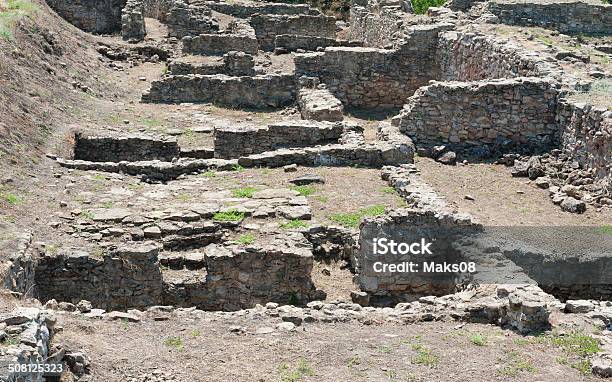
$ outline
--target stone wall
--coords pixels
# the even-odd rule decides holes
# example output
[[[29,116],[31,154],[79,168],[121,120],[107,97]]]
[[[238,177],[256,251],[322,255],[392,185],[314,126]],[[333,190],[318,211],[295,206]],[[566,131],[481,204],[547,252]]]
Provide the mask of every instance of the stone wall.
[[[205,75],[224,74],[230,76],[251,76],[255,75],[254,60],[252,56],[242,52],[237,52],[233,51],[226,54],[221,58],[217,58],[201,62],[197,60],[193,60],[188,57],[183,57],[168,62],[168,71],[173,75],[185,75],[196,74]]]
[[[75,133],[74,158],[78,160],[85,160],[97,162],[113,162],[128,161],[157,160],[169,161],[180,156],[180,149],[176,139],[167,137],[161,138],[157,138],[144,135],[110,136],[99,136],[87,135],[83,133]]]
[[[434,61],[438,33],[449,25],[431,25],[412,28],[405,42],[398,49],[356,48],[336,47],[326,48],[324,52],[295,54],[296,74],[319,78],[336,97],[347,107],[367,109],[396,109],[402,107],[408,98],[416,89],[427,84],[429,80],[436,78],[437,71]]]
[[[257,39],[254,37],[235,34],[202,34],[202,35],[191,37],[186,37],[182,39],[183,46],[182,51],[187,54],[208,55],[217,55],[224,54],[230,51],[239,51],[254,55],[257,54],[258,48]]]
[[[146,33],[144,14],[144,6],[142,0],[128,0],[126,6],[122,12],[121,25],[122,39],[131,42],[138,42],[144,40]]]
[[[194,102],[215,103],[223,106],[238,107],[267,108],[276,108],[292,104],[295,100],[297,90],[293,75],[283,74],[271,74],[248,77],[232,77],[221,75],[209,75],[169,76],[157,81],[153,81],[150,90],[144,94],[142,98],[143,102],[160,103],[171,103]]]
[[[321,48],[342,46],[353,47],[358,47],[364,45],[359,41],[337,40],[333,38],[318,37],[314,36],[290,35],[277,35],[274,40],[275,52],[294,52],[298,50],[312,51],[316,51]]]
[[[166,23],[168,14],[174,5],[177,0],[142,0],[144,5],[144,17],[156,19],[163,23]]]
[[[207,276],[207,287],[211,294],[211,309],[230,310],[252,307],[257,303],[264,304],[270,301],[287,304],[304,304],[314,298],[315,289],[311,276],[313,261],[312,247],[299,233],[288,238],[282,237],[275,238],[271,244],[259,246],[251,246],[247,248],[214,246],[206,250]]]
[[[256,37],[259,43],[259,49],[266,51],[270,51],[274,50],[274,41],[277,35],[296,35],[332,38],[336,38],[336,31],[335,18],[330,16],[318,15],[279,15],[257,14],[252,16],[250,22],[255,31]]]
[[[66,20],[77,27],[85,31],[95,33],[112,33],[121,30],[121,13],[126,4],[126,0],[46,0],[48,5],[59,15]]]
[[[8,256],[5,261],[1,264],[0,274],[3,278],[1,285],[13,292],[18,293],[26,297],[32,297],[36,295],[36,288],[34,276],[35,268],[35,261],[32,254],[32,233],[24,233],[15,240],[15,248],[2,248],[2,250],[8,251]]]
[[[276,122],[265,127],[236,127],[232,126],[215,128],[214,137],[214,149],[216,158],[230,159],[288,147],[302,147],[333,143],[337,143],[345,128],[344,123],[338,123],[307,121]]]
[[[58,254],[44,253],[38,259],[35,277],[40,300],[45,301],[52,299],[74,303],[75,304],[84,299],[90,301],[94,306],[111,310],[117,310],[131,308],[142,308],[160,303],[162,295],[162,280],[158,261],[159,245],[151,243],[144,243],[137,246],[123,246],[111,251],[100,250],[89,252],[73,249],[60,250]]]
[[[602,185],[609,195],[612,195],[612,113],[604,108],[599,108],[589,105],[575,103],[564,100],[559,103],[557,119],[562,131],[561,144],[562,151],[579,164],[581,168],[594,171],[594,177],[592,181]]]
[[[404,18],[413,12],[409,1],[369,0],[353,0],[351,5],[350,14],[350,39],[355,40],[362,41],[365,46],[374,47],[385,47],[394,44],[401,35],[405,27]]]
[[[582,1],[574,1],[552,2],[540,0],[520,1],[495,0],[488,3],[487,10],[498,17],[501,23],[513,25],[544,27],[557,30],[562,33],[572,34],[612,35],[612,5],[602,3]]]
[[[227,2],[207,1],[203,3],[213,10],[221,13],[241,18],[247,18],[257,14],[295,15],[299,14],[312,15],[320,15],[321,13],[317,9],[304,4],[269,3],[253,3]]]
[[[484,149],[488,152],[505,151],[518,148],[522,150],[541,150],[552,147],[559,142],[560,132],[555,119],[557,96],[556,85],[546,80],[535,78],[519,78],[515,79],[472,82],[437,82],[419,89],[410,99],[399,115],[393,118],[393,124],[410,137],[420,146],[430,146],[444,144],[459,150],[469,148]]]
[[[439,72],[433,79],[442,80],[449,80],[468,81],[501,78],[510,78],[522,76],[540,76],[552,73],[555,68],[540,59],[536,53],[526,51],[513,43],[482,34],[448,31],[439,35],[437,55],[435,60],[439,68]]]
[[[211,10],[207,7],[188,4],[182,1],[175,1],[174,5],[166,16],[166,24],[168,27],[168,35],[171,37],[181,38],[187,36],[196,36],[201,34],[214,33],[219,32],[219,27],[218,23],[212,16]]]

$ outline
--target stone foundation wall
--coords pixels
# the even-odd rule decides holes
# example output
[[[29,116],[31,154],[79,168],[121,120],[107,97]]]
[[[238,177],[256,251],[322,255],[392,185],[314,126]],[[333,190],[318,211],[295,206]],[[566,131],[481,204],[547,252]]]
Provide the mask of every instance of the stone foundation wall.
[[[295,55],[296,74],[317,78],[347,107],[367,109],[396,109],[402,107],[408,98],[416,89],[427,84],[429,80],[436,78],[437,70],[433,62],[437,48],[437,34],[449,26],[446,25],[431,25],[412,28],[405,42],[397,49],[359,48],[331,47],[322,52]]]
[[[254,29],[261,50],[268,51],[274,50],[274,41],[277,35],[296,35],[321,37],[334,39],[336,35],[335,17],[320,15],[280,15],[256,14],[251,17],[250,23]]]
[[[182,51],[187,54],[206,55],[218,55],[227,53],[230,51],[239,51],[254,55],[258,52],[258,44],[257,39],[253,36],[234,34],[202,34],[202,35],[191,37],[186,37],[182,39]]]
[[[109,252],[100,251],[88,252],[77,250],[62,250],[57,254],[44,253],[38,260],[35,277],[40,301],[46,301],[53,299],[77,304],[82,299],[90,301],[94,306],[110,310],[118,310],[130,308],[142,308],[159,304],[162,296],[162,280],[157,256],[160,248],[157,244],[146,243],[131,247],[126,245]]]
[[[604,108],[597,108],[590,105],[579,104],[563,100],[559,104],[557,116],[557,120],[562,131],[561,146],[563,152],[578,162],[581,168],[594,171],[594,182],[602,185],[609,195],[612,195],[612,113]]]
[[[261,3],[257,4],[251,3],[236,3],[209,1],[204,2],[204,4],[213,10],[221,13],[241,18],[247,18],[257,14],[286,15],[296,15],[300,14],[305,15],[320,15],[321,11],[304,4],[267,3]]]
[[[353,0],[351,5],[350,14],[350,39],[361,41],[368,47],[386,47],[395,43],[398,39],[405,27],[405,25],[402,21],[407,15],[412,13],[412,8],[409,1],[368,0]]]
[[[172,138],[158,138],[142,135],[114,136],[94,136],[77,133],[75,137],[74,158],[78,160],[85,160],[97,162],[110,162],[131,161],[154,160],[170,161],[180,156],[180,149],[176,140]]]
[[[32,233],[25,233],[16,239],[15,248],[2,248],[2,250],[9,251],[7,260],[0,264],[0,275],[2,278],[2,285],[9,290],[20,294],[27,297],[32,297],[36,295],[36,288],[34,276],[35,266],[35,260],[32,254]]]
[[[557,96],[556,85],[540,78],[521,78],[517,79],[471,82],[437,82],[419,89],[410,99],[399,115],[391,121],[420,146],[429,146],[445,144],[456,149],[476,148],[486,145],[490,151],[505,151],[519,147],[523,150],[538,150],[553,146],[559,142],[559,129],[555,119]]]
[[[281,50],[285,52],[294,52],[300,49],[307,51],[316,51],[320,48],[344,46],[349,47],[359,47],[364,44],[358,41],[338,40],[330,38],[310,36],[292,35],[277,35],[274,40],[275,52]]]
[[[544,27],[557,30],[562,33],[571,34],[612,35],[612,5],[592,2],[580,1],[551,2],[541,1],[523,1],[519,2],[513,1],[496,0],[488,3],[487,10],[498,17],[501,23],[513,25]]]
[[[345,128],[344,124],[338,123],[307,121],[296,121],[294,122],[282,122],[271,124],[266,127],[255,127],[251,128],[239,127],[228,127],[216,128],[214,134],[214,149],[216,158],[230,159],[288,147],[304,147],[330,143],[337,143]]]
[[[163,23],[167,23],[167,16],[177,0],[142,0],[144,5],[144,17],[156,19]]]
[[[122,25],[121,29],[123,41],[138,42],[144,40],[146,33],[144,14],[144,6],[142,0],[128,0],[125,8],[123,9],[121,21]]]
[[[449,31],[439,35],[437,56],[435,60],[439,66],[439,73],[434,79],[445,81],[470,81],[487,79],[538,76],[549,74],[555,69],[549,64],[541,61],[537,55],[526,51],[511,43],[499,40],[493,37],[478,34]]]
[[[194,102],[214,103],[225,106],[236,107],[269,108],[277,108],[294,103],[297,90],[293,75],[283,74],[269,74],[250,77],[231,77],[224,75],[208,75],[170,76],[153,82],[150,90],[144,94],[142,98],[143,102],[160,103],[171,103]]]
[[[258,247],[253,246],[247,249],[236,247],[223,247],[219,246],[211,248],[206,252],[207,273],[207,289],[211,292],[210,309],[233,310],[251,307],[258,303],[263,305],[269,301],[287,304],[304,304],[314,298],[315,289],[311,276],[313,262],[312,247],[304,238],[298,239],[297,235],[291,239],[283,238],[277,238],[271,244]]]
[[[168,35],[171,37],[181,38],[187,36],[197,36],[201,34],[214,33],[219,32],[219,26],[217,21],[211,16],[211,11],[208,7],[191,5],[181,1],[175,1],[174,5],[166,16],[166,24],[168,27]]]
[[[59,15],[67,21],[79,28],[85,31],[95,33],[112,33],[121,30],[121,21],[122,9],[125,7],[127,0],[46,0],[48,5]]]

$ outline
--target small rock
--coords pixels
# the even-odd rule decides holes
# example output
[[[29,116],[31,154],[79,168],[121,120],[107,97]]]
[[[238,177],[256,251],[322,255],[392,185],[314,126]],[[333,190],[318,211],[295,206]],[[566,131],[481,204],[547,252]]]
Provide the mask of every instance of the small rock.
[[[572,197],[568,197],[563,200],[560,205],[562,210],[567,212],[574,213],[579,213],[577,214],[584,213],[586,210],[586,206],[585,202],[575,199]]]
[[[547,177],[539,177],[535,179],[535,183],[537,187],[544,189],[546,189],[550,187],[550,179]]]
[[[464,197],[467,201],[468,200],[474,201],[475,199],[475,197],[471,195],[467,194],[469,195],[465,195]]]
[[[284,172],[295,172],[299,169],[298,168],[297,164],[291,164],[283,167]]]
[[[323,268],[321,272],[323,275],[327,276],[331,276],[331,272],[330,269],[326,268]]]
[[[279,330],[284,331],[291,331],[295,330],[296,325],[291,322],[283,322],[278,324],[277,324],[276,328]]]
[[[565,307],[565,312],[570,313],[587,313],[593,311],[595,307],[593,303],[587,300],[567,300]]]
[[[66,302],[60,302],[59,305],[59,309],[62,310],[70,312],[72,312],[76,311],[76,307],[74,304]]]
[[[435,160],[443,164],[450,165],[454,165],[456,162],[457,157],[455,152],[451,151],[448,151]]]
[[[105,316],[110,320],[127,320],[131,322],[140,322],[141,319],[135,315],[123,312],[115,311],[113,311],[109,313]]]
[[[324,184],[325,182],[324,178],[321,177],[317,175],[312,174],[308,174],[291,180],[289,182],[299,186],[300,185],[306,185],[315,183]]]
[[[86,300],[81,300],[76,306],[79,312],[83,313],[87,313],[91,311],[92,309],[92,303]]]

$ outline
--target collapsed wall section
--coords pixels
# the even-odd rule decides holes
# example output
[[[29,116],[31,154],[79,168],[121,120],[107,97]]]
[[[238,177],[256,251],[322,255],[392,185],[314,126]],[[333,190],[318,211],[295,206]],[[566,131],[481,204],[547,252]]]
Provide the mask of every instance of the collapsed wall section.
[[[48,5],[59,15],[68,22],[87,32],[98,33],[111,33],[121,30],[121,25],[122,9],[125,7],[127,0],[46,0]]]
[[[556,30],[562,33],[569,34],[612,35],[612,5],[599,2],[579,1],[572,1],[552,2],[541,0],[520,1],[508,0],[495,0],[489,2],[487,6],[488,11],[498,17],[501,23],[513,25],[542,27]]]
[[[277,35],[298,35],[331,38],[336,38],[336,26],[334,17],[322,15],[283,15],[255,14],[250,18],[250,23],[254,29],[261,50],[268,51],[274,50],[274,40]]]
[[[416,144],[426,146],[445,144],[458,150],[488,146],[487,150],[494,150],[504,151],[518,148],[529,151],[543,150],[555,146],[560,140],[560,130],[555,120],[557,99],[557,85],[541,78],[519,78],[515,79],[472,82],[436,82],[428,86],[420,88],[410,99],[399,115],[393,118],[393,124],[414,140]]]
[[[295,100],[297,91],[294,76],[287,74],[275,74],[259,75],[251,77],[233,77],[220,74],[218,75],[183,75],[169,76],[157,81],[153,81],[150,90],[142,96],[142,102],[161,103],[175,103],[190,102],[213,103],[224,106],[237,107],[268,108],[276,108],[292,104]]]

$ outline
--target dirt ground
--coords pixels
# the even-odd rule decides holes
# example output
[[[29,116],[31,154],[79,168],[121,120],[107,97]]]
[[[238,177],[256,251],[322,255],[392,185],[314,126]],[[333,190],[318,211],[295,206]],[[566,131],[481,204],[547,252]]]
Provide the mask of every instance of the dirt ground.
[[[154,372],[175,376],[175,381],[289,381],[288,376],[301,365],[304,372],[301,381],[457,381],[518,381],[566,382],[595,380],[562,363],[563,352],[534,338],[525,338],[494,326],[471,324],[463,326],[453,322],[435,322],[407,325],[389,323],[370,325],[355,323],[327,324],[309,324],[297,327],[295,332],[274,331],[268,334],[258,334],[257,329],[274,328],[278,321],[265,317],[259,321],[190,318],[172,319],[168,321],[138,323],[106,322],[63,315],[61,319],[63,330],[55,339],[75,349],[81,349],[92,357],[92,378],[97,381],[129,381],[131,377]],[[484,346],[475,345],[471,340],[475,334],[487,338]],[[245,327],[246,333],[234,333],[229,330],[233,326]],[[168,345],[167,338],[180,339],[180,344]],[[427,351],[428,357],[419,357],[423,350]]]

